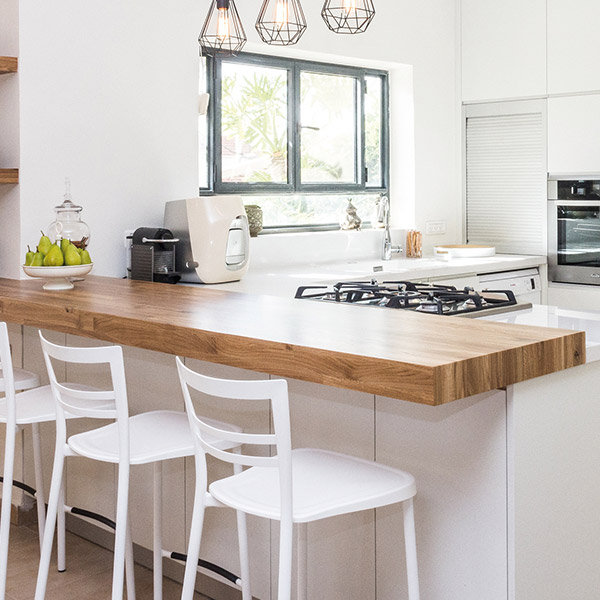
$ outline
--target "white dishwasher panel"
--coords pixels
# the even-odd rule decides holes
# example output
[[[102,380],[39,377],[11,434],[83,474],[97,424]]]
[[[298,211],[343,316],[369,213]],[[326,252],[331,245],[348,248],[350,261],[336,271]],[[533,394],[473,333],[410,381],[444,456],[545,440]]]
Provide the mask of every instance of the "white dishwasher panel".
[[[541,303],[541,278],[537,268],[479,275],[480,288],[482,291],[489,290],[511,290],[519,302],[531,302],[535,304]]]

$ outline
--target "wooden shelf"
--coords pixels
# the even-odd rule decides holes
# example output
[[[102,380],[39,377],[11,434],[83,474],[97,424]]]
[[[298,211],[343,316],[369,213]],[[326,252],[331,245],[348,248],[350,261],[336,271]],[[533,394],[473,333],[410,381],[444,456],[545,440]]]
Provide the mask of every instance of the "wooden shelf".
[[[0,56],[0,74],[15,73],[18,69],[18,60],[16,57],[12,57]]]
[[[0,184],[17,184],[19,181],[19,173],[18,169],[0,169]]]

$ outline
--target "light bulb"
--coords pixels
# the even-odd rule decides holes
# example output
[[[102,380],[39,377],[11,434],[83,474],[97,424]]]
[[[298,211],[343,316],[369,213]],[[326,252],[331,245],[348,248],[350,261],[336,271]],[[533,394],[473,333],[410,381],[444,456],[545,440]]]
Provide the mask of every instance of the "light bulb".
[[[349,13],[352,11],[356,11],[356,0],[344,0],[343,6],[345,10]]]
[[[230,26],[228,8],[219,8],[218,12],[217,31],[217,37],[222,41],[230,37]]]
[[[274,21],[279,30],[280,29],[289,22],[289,9],[287,0],[277,0],[275,8]]]

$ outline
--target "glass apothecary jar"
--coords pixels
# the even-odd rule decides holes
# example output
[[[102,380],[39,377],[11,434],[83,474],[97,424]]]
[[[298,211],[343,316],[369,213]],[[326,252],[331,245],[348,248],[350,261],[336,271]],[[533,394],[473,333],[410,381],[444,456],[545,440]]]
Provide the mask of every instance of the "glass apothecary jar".
[[[81,218],[82,207],[73,203],[70,190],[70,181],[67,177],[65,181],[65,186],[66,190],[63,203],[55,207],[56,219],[48,228],[48,235],[52,241],[65,238],[70,240],[77,247],[84,248],[88,246],[90,239],[90,231],[89,227]]]

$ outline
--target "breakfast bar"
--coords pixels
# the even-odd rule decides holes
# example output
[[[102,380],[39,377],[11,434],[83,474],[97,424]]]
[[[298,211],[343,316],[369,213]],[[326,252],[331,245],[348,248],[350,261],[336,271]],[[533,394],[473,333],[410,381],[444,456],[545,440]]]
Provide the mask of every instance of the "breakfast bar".
[[[417,536],[422,597],[431,600],[527,600],[534,598],[595,600],[599,591],[600,518],[596,500],[600,493],[600,471],[588,463],[590,456],[600,456],[600,411],[592,392],[600,387],[600,363],[586,361],[586,337],[583,331],[393,311],[380,311],[211,289],[173,286],[91,276],[68,292],[43,292],[39,281],[0,280],[0,319],[12,324],[13,355],[24,357],[28,368],[44,373],[36,329],[43,328],[49,337],[73,346],[111,342],[124,347],[131,415],[151,408],[183,408],[173,355],[183,355],[191,368],[212,375],[239,379],[288,378],[294,447],[311,446],[340,451],[404,469],[415,475]],[[400,511],[393,507],[316,522],[308,530],[308,598],[385,599],[406,598]],[[165,465],[165,540],[171,550],[186,551],[194,479],[193,460],[177,459]],[[74,458],[67,467],[67,502],[111,516],[115,508],[105,491],[99,499],[91,487],[114,487],[114,466],[93,467],[94,486],[89,486],[89,465]],[[254,597],[274,600],[276,523],[249,519]],[[208,514],[202,557],[237,572],[235,517],[213,509]],[[138,467],[132,471],[133,534],[138,557],[143,563],[151,546],[151,469]],[[224,413],[218,402],[208,399],[202,408],[207,416],[237,423],[251,432],[270,428],[269,406]],[[236,598],[237,591],[204,576],[199,582],[205,595],[219,599]],[[97,526],[71,521],[70,529],[101,543],[109,543]],[[70,381],[103,384],[83,365],[64,374]],[[43,430],[48,480],[53,444],[52,428]],[[165,571],[179,577],[176,567]]]
[[[163,286],[145,282],[91,276],[74,290],[47,294],[36,281],[0,280],[0,317],[6,321],[257,371],[426,404],[438,405],[586,363],[584,333],[554,329],[500,325],[472,320],[467,321],[395,311],[391,314],[382,314],[378,311],[355,311],[352,307],[323,305],[269,296],[254,296],[211,289]]]

